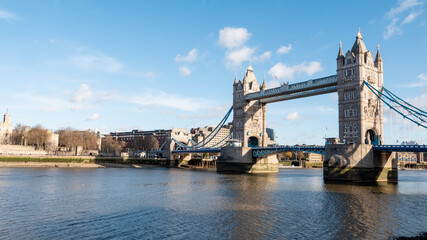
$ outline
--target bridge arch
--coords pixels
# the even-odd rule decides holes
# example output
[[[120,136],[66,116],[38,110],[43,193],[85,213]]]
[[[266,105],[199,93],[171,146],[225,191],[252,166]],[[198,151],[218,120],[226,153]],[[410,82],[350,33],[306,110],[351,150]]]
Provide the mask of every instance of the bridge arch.
[[[248,147],[258,147],[259,145],[259,139],[257,137],[253,136],[251,136],[250,138],[249,136],[248,143]]]
[[[378,135],[375,129],[369,129],[366,131],[365,138],[365,143],[368,144],[374,145],[378,145],[380,144]]]

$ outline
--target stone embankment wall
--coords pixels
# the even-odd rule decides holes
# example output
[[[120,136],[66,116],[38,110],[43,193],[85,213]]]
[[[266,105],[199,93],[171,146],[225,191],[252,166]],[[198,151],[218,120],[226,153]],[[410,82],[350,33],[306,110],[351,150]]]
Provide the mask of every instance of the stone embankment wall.
[[[48,152],[43,150],[34,150],[36,149],[32,146],[14,145],[0,145],[0,155],[32,155],[43,156],[48,155]]]

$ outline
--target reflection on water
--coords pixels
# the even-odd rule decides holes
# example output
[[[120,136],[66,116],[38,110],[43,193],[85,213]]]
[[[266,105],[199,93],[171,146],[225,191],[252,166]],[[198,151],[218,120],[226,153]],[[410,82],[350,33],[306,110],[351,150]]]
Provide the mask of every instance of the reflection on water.
[[[140,169],[76,169],[6,168],[0,169],[0,239],[91,239],[95,238],[174,239],[385,239],[392,239],[397,236],[414,236],[424,231],[427,220],[427,171],[407,171],[399,172],[399,184],[358,185],[323,183],[322,170],[302,169],[287,169],[271,175],[244,175],[218,174],[213,171],[197,171],[149,167]]]

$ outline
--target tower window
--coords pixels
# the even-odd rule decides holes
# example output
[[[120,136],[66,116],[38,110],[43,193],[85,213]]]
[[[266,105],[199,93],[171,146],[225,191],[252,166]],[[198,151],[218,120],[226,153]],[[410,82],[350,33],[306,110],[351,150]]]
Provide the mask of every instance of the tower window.
[[[252,89],[252,83],[253,85],[252,81],[250,84],[249,82],[249,89]]]

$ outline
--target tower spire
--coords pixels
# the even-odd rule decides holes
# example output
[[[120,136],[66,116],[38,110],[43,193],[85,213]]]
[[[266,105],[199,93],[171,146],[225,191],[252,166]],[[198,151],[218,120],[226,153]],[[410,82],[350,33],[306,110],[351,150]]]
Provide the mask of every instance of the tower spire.
[[[344,58],[344,55],[342,49],[342,44],[340,40],[339,45],[339,52],[337,58],[337,59],[342,58]]]
[[[359,53],[363,53],[367,52],[367,50],[363,41],[363,38],[360,32],[360,27],[359,30],[357,34],[356,39],[352,48],[351,51],[352,52],[356,55]]]
[[[237,84],[237,73],[235,73],[235,77],[234,84]]]
[[[375,60],[375,63],[377,63],[383,60],[382,59],[380,52],[380,47],[378,43],[377,48],[377,52]]]
[[[264,77],[263,83],[261,89],[261,90],[265,90],[267,87],[265,78],[265,74]]]

